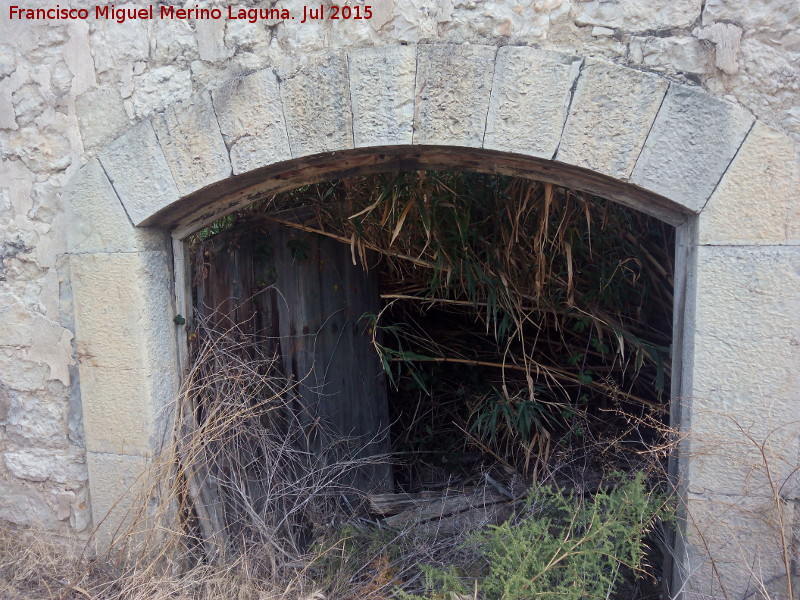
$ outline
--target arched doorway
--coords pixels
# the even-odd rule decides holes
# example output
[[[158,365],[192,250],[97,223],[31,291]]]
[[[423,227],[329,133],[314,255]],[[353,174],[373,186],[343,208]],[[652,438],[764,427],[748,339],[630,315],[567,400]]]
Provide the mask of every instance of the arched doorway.
[[[118,504],[118,496],[157,449],[170,423],[160,410],[175,392],[185,343],[172,318],[186,312],[184,237],[216,217],[268,194],[322,179],[387,170],[452,168],[526,176],[614,198],[677,226],[673,412],[682,426],[709,436],[693,438],[678,460],[685,503],[696,518],[686,526],[683,567],[703,591],[754,590],[754,568],[741,566],[743,556],[755,557],[759,573],[780,573],[788,552],[786,531],[795,496],[778,495],[770,481],[789,482],[796,464],[798,428],[793,398],[799,385],[791,367],[797,353],[790,341],[797,325],[790,300],[798,297],[796,217],[786,202],[797,179],[792,143],[733,106],[648,74],[588,59],[583,62],[527,48],[433,45],[368,49],[322,57],[281,83],[270,70],[252,74],[143,122],[104,150],[74,177],[66,193],[72,213],[69,232],[81,390],[93,512],[96,522]],[[756,520],[717,519],[733,503],[754,513],[778,510],[781,525],[777,531]],[[731,437],[745,430],[754,444],[722,446],[708,440]],[[736,420],[720,419],[719,411],[735,411]],[[776,461],[763,469],[764,448]],[[738,532],[736,545],[718,531]],[[758,201],[768,189],[768,212]],[[735,325],[746,314],[747,328]]]

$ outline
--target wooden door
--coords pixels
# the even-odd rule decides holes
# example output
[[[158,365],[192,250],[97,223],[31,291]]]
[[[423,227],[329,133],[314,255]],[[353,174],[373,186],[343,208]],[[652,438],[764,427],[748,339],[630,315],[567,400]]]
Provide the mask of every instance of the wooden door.
[[[196,256],[198,270],[195,289],[197,314],[208,318],[217,329],[227,329],[235,324],[247,333],[257,335],[278,355],[283,376],[295,383],[289,405],[303,425],[306,449],[339,460],[347,456],[362,459],[389,452],[388,433],[389,422],[385,376],[368,331],[369,320],[362,317],[381,310],[376,280],[360,265],[354,265],[349,246],[338,241],[271,223],[260,222],[217,235],[199,245]],[[383,460],[353,469],[341,482],[363,491],[392,490],[391,467]]]

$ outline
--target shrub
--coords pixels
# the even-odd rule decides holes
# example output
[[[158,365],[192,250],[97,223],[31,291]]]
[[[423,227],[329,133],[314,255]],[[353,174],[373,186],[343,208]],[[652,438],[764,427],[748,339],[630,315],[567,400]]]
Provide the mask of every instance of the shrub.
[[[637,474],[634,479],[608,487],[587,498],[571,493],[565,494],[549,486],[539,487],[529,495],[524,508],[518,517],[476,535],[471,540],[486,561],[486,570],[481,574],[456,573],[454,569],[427,569],[427,597],[398,593],[405,600],[437,600],[444,597],[474,597],[475,593],[467,581],[476,581],[480,597],[489,600],[578,600],[610,597],[626,571],[638,572],[641,568],[646,546],[644,537],[658,518],[667,518],[670,512],[663,496],[646,492],[643,474]]]

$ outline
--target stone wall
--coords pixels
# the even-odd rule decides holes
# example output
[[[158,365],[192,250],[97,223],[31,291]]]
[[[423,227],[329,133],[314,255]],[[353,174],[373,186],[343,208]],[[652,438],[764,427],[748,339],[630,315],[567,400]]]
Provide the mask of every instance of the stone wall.
[[[8,0],[1,1],[0,23],[0,247],[0,519],[43,526],[60,533],[86,530],[90,523],[86,492],[87,471],[75,357],[82,349],[74,347],[70,279],[66,261],[65,218],[60,188],[108,142],[142,119],[196,93],[218,86],[237,75],[274,65],[278,79],[288,81],[319,50],[446,40],[501,45],[531,45],[599,58],[658,73],[667,79],[704,87],[712,95],[735,103],[800,140],[800,7],[795,0],[727,0],[616,1],[524,0],[483,1],[373,0],[374,18],[368,21],[311,23],[223,21],[39,22],[8,22]],[[302,2],[291,0],[275,4],[302,14]]]

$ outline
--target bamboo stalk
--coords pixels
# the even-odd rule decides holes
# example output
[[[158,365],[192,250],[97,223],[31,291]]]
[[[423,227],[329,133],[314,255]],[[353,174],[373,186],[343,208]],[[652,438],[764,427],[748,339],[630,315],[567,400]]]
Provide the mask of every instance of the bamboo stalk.
[[[662,405],[645,399],[628,392],[621,391],[611,386],[597,382],[586,383],[579,381],[568,372],[554,367],[547,366],[532,360],[528,359],[530,364],[540,369],[554,378],[565,382],[576,383],[608,393],[620,395],[631,401],[650,407],[659,412],[666,412],[666,408]],[[416,356],[411,358],[403,357],[391,357],[392,362],[423,362],[454,363],[475,366],[483,366],[529,373],[531,368],[524,366],[477,360],[445,357],[424,357]]]

